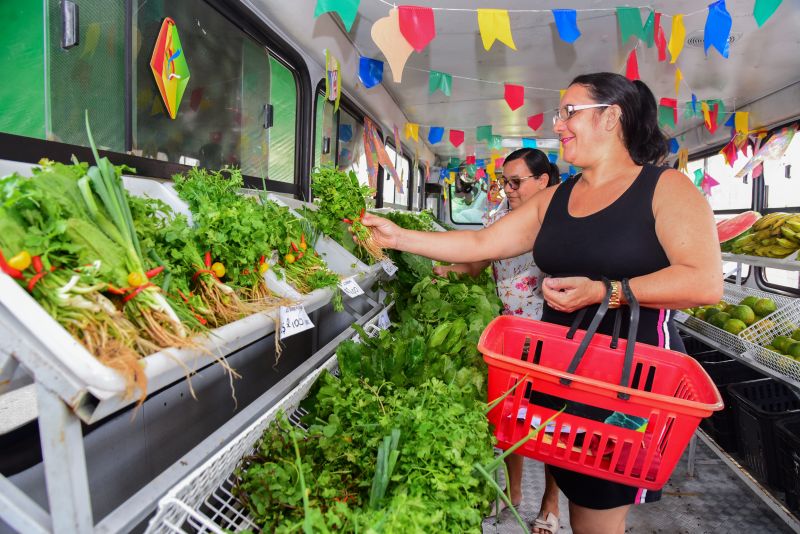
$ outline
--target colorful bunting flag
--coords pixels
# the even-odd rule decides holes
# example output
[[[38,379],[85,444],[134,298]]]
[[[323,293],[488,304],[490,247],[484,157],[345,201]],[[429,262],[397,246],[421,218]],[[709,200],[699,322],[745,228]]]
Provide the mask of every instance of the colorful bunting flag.
[[[373,87],[381,83],[383,76],[383,62],[379,60],[361,56],[359,62],[359,78],[364,87],[368,89]]]
[[[709,197],[712,196],[711,188],[719,185],[719,182],[717,181],[707,173],[704,173],[701,184],[701,188],[704,194]]]
[[[680,95],[679,94],[680,83],[683,78],[682,72],[681,72],[680,68],[676,68],[675,78],[675,82],[674,82],[676,98]]]
[[[701,187],[704,175],[704,173],[703,169],[696,169],[694,172],[694,177],[693,181],[695,186],[699,189]]]
[[[490,142],[492,135],[492,125],[485,125],[483,126],[478,126],[476,130],[476,141],[485,141]]]
[[[749,129],[749,124],[748,126],[749,118],[749,112],[744,112],[740,111],[735,113],[735,126],[736,132],[744,134],[748,133]]]
[[[753,14],[758,26],[761,27],[774,13],[781,4],[783,0],[756,0],[755,2]]]
[[[632,35],[644,41],[644,36],[639,7],[624,7],[620,6],[616,8],[616,13],[621,35],[621,41],[624,46]]]
[[[516,50],[511,30],[508,11],[503,9],[477,9],[478,23],[483,45],[488,52],[496,39],[510,48]]]
[[[569,175],[572,176],[576,175],[578,172],[575,166],[571,165],[569,165],[568,172]]]
[[[451,157],[448,164],[448,169],[454,170],[458,170],[459,166],[460,168],[461,161],[459,158],[455,157]]]
[[[496,157],[494,160],[495,168],[502,168],[505,162],[505,158],[503,157]]]
[[[388,16],[377,20],[373,25],[371,31],[371,36],[376,45],[383,54],[392,71],[392,76],[395,83],[401,83],[403,70],[407,61],[414,49],[403,36],[400,31],[399,22],[399,12],[397,8],[391,9]]]
[[[433,10],[428,7],[423,7],[403,5],[399,7],[399,24],[401,33],[410,45],[419,53],[433,40],[436,35]]]
[[[551,163],[556,164],[558,160],[558,154],[557,154],[553,152],[548,152],[548,159]]]
[[[452,80],[452,76],[446,73],[433,70],[429,72],[429,93],[432,94],[439,90],[447,96],[451,96]]]
[[[654,38],[658,53],[658,61],[662,62],[667,60],[666,51],[667,43],[665,37],[664,31],[661,25],[661,13],[656,12],[654,22]]]
[[[692,92],[691,99],[691,107],[694,114],[697,114],[697,99],[696,95]]]
[[[568,43],[574,43],[581,35],[577,25],[576,12],[574,9],[553,9],[552,11],[559,36],[563,40]]]
[[[726,144],[720,152],[723,156],[726,163],[732,168],[738,158],[738,149],[735,142],[736,136],[732,134],[732,137],[728,144]]]
[[[671,57],[670,63],[675,63],[683,48],[685,40],[685,28],[683,22],[683,14],[678,14],[673,17],[671,34],[668,47]]]
[[[654,44],[655,38],[655,12],[651,10],[642,30],[643,36],[643,40],[648,48],[652,48]]]
[[[669,98],[661,98],[659,105],[659,123],[674,129],[677,124],[677,100]]]
[[[626,77],[632,81],[641,79],[639,76],[638,61],[636,53],[636,47],[630,53],[627,60],[626,69]]]
[[[504,93],[505,99],[511,110],[514,111],[520,108],[524,103],[524,86],[511,84],[506,83]]]
[[[434,126],[430,128],[428,136],[428,142],[431,144],[435,144],[439,143],[442,139],[444,134],[444,128],[442,127]]]
[[[451,129],[449,133],[449,139],[451,143],[454,147],[458,147],[463,143],[464,139],[464,132],[461,130],[455,130]]]
[[[525,148],[537,148],[537,143],[536,139],[528,138],[522,138],[522,147]]]
[[[491,150],[498,150],[502,148],[502,136],[498,135],[492,135],[488,142],[488,148]]]
[[[535,131],[539,129],[543,122],[543,112],[535,115],[529,116],[527,119],[527,123],[530,128]]]
[[[679,148],[679,144],[676,138],[670,138],[669,141],[669,150],[671,154],[675,154],[678,152]]]
[[[708,6],[708,14],[705,25],[704,32],[704,50],[707,57],[708,51],[711,46],[717,49],[724,58],[728,58],[729,54],[729,42],[730,32],[732,25],[732,19],[726,8],[725,0],[717,0]]]
[[[317,0],[314,16],[315,18],[324,13],[331,12],[337,13],[341,19],[347,32],[349,32],[355,19],[359,6],[360,0]]]
[[[476,156],[474,155],[467,155],[465,159],[465,164],[468,165],[475,165],[476,163]]]
[[[678,151],[677,166],[677,170],[687,175],[688,177],[688,163],[689,153],[687,148],[681,147]]]
[[[477,169],[475,173],[475,178],[478,179],[482,179],[486,177],[486,174],[484,169],[482,168],[477,168]]]
[[[419,130],[419,124],[413,123],[406,123],[404,130],[405,138],[408,139],[412,139],[418,142],[419,140],[418,134]]]

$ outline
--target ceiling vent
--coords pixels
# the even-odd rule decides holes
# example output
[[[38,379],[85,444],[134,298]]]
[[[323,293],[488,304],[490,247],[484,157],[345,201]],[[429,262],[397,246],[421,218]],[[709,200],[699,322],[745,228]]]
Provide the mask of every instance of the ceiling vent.
[[[686,45],[693,48],[703,48],[704,44],[704,30],[697,30],[688,35],[686,41]],[[732,32],[729,36],[728,40],[729,42],[729,46],[732,46],[742,38],[743,33],[734,33]]]

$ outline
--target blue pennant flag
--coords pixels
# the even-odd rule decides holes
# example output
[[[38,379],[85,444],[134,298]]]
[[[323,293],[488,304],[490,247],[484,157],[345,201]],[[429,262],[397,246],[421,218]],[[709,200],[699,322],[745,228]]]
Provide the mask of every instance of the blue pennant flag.
[[[569,173],[561,173],[560,176],[561,182],[564,182],[569,179],[570,176]]]
[[[384,65],[382,61],[362,56],[361,55],[359,65],[359,78],[364,87],[368,89],[373,87],[381,83],[383,76],[383,71]]]
[[[440,171],[439,177],[440,181],[445,179],[447,178],[449,174],[449,170],[446,168],[441,168]]]
[[[522,138],[522,147],[525,148],[537,148],[537,143],[536,139],[528,138]]]
[[[731,113],[730,117],[728,119],[724,124],[726,126],[733,128],[735,128],[735,113]]]
[[[553,152],[548,152],[548,158],[551,163],[556,164],[558,159],[558,154]]]
[[[573,9],[553,9],[552,11],[560,38],[568,43],[573,43],[582,35],[578,28],[576,18],[576,11]]]
[[[679,148],[679,144],[676,138],[670,138],[669,143],[669,149],[670,153],[674,154],[678,152]]]
[[[348,124],[341,124],[339,128],[339,140],[345,143],[351,141],[353,134],[352,125]]]
[[[438,143],[442,140],[444,133],[444,127],[437,127],[435,126],[430,128],[428,138],[429,143],[434,144]]]
[[[568,174],[571,176],[572,176],[576,175],[578,171],[577,170],[573,165],[570,165],[568,170]]]
[[[725,0],[718,0],[708,6],[708,14],[704,30],[704,50],[707,57],[710,46],[714,46],[724,58],[728,58],[729,54],[729,38],[732,25],[732,18],[726,8]]]
[[[696,115],[697,113],[697,98],[695,94],[693,93],[692,92],[691,104],[693,113]]]

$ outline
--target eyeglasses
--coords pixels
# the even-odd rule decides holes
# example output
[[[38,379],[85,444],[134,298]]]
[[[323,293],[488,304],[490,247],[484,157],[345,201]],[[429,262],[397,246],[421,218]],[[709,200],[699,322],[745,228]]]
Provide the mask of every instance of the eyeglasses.
[[[523,177],[512,177],[508,178],[502,175],[498,180],[502,188],[509,184],[511,189],[515,191],[519,189],[521,182],[527,180],[531,178],[538,178],[534,175]]]
[[[553,125],[555,126],[558,120],[566,121],[573,117],[577,112],[586,109],[605,107],[611,106],[613,104],[595,104],[577,105],[567,104],[557,110],[556,114],[553,117]]]

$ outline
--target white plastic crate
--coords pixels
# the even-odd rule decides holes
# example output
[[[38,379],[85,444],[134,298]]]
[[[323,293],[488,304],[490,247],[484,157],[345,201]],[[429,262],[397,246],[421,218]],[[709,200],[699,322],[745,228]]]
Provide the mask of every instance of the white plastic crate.
[[[772,315],[756,322],[738,336],[716,327],[707,322],[691,316],[685,317],[681,322],[687,327],[711,339],[722,347],[739,354],[744,353],[747,349],[741,337],[747,330],[755,327]],[[731,304],[737,304],[747,297],[752,296],[759,298],[770,298],[774,300],[779,310],[783,307],[790,305],[795,299],[791,297],[770,293],[729,283],[723,283],[723,300]]]
[[[794,381],[796,385],[800,388],[800,361],[765,348],[777,336],[791,336],[792,332],[800,327],[800,299],[794,299],[789,305],[780,308],[763,320],[750,326],[740,334],[749,355],[762,364]]]

